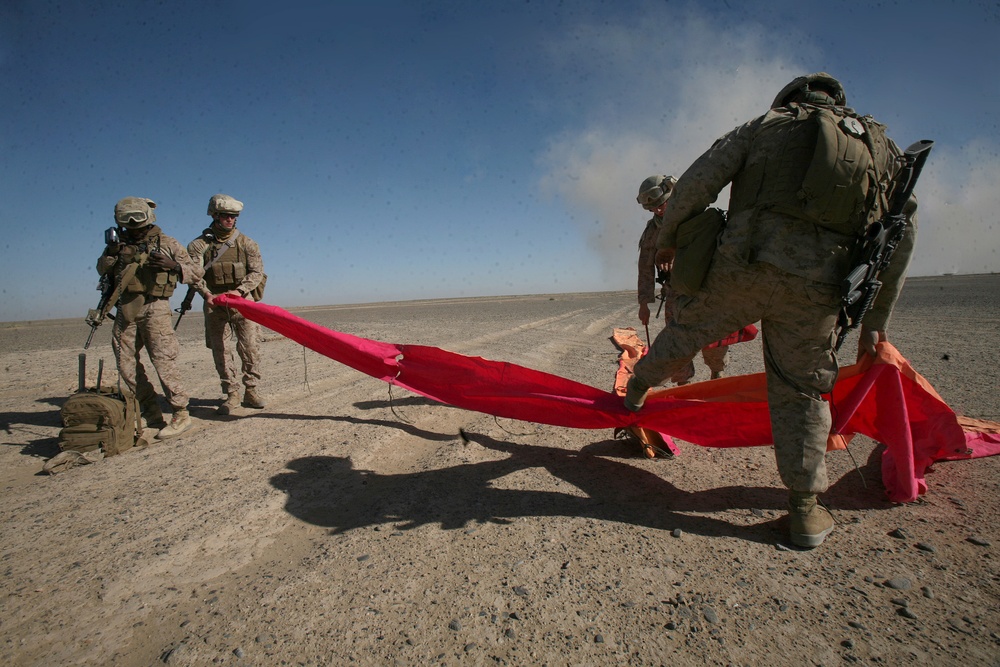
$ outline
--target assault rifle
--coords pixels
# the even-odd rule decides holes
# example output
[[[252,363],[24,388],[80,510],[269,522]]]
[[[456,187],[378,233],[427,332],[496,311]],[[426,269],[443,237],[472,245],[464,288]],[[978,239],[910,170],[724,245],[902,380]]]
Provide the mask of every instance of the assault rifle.
[[[192,308],[193,300],[196,293],[196,290],[194,286],[189,286],[185,296],[179,307],[175,310],[179,315],[174,325],[174,331],[178,328],[179,324],[186,312]]]
[[[104,320],[110,317],[110,311],[117,303],[126,284],[131,281],[139,265],[133,262],[128,264],[117,277],[117,281],[113,276],[114,272],[113,268],[101,276],[97,289],[101,291],[101,296],[97,308],[89,310],[84,321],[92,327],[84,347],[85,350],[89,348],[97,328],[102,324]]]
[[[933,145],[933,141],[921,140],[909,146],[900,158],[901,165],[893,181],[889,199],[888,210],[882,219],[872,224],[861,241],[858,255],[860,259],[855,267],[842,282],[842,303],[837,324],[838,335],[835,349],[839,350],[848,334],[862,323],[864,317],[874,302],[882,285],[878,279],[880,272],[888,266],[893,254],[904,235],[906,224],[904,208],[911,196],[916,182]]]
[[[85,322],[92,327],[83,349],[88,349],[98,328],[106,318],[110,317],[110,310],[116,305],[124,287],[133,277],[137,267],[131,264],[120,274],[118,282],[114,282],[114,267],[101,276],[97,288],[101,293],[97,309],[89,309]],[[121,241],[117,227],[109,227],[104,234],[106,246],[118,245]]]
[[[656,314],[656,319],[658,320],[666,299],[666,294],[670,279],[670,271],[664,271],[657,267],[655,282],[660,285],[660,292],[656,299],[660,302]]]

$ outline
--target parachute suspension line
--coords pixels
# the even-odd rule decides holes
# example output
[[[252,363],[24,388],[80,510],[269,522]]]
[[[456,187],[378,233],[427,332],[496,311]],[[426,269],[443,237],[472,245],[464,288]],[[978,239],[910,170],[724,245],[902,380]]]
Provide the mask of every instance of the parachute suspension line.
[[[863,488],[868,489],[867,484],[864,475],[859,466],[849,447],[849,445],[845,443],[845,449],[854,464],[855,468],[858,473],[860,477],[862,482]]]
[[[498,417],[494,415],[493,418],[495,423],[501,430],[510,435],[521,436],[537,435],[538,431],[537,430],[529,432],[514,432],[503,427],[498,420]]]
[[[311,388],[309,384],[308,377],[307,359],[306,350],[306,346],[301,346],[302,350],[303,366],[303,380],[309,394],[311,394]]]
[[[845,439],[845,449],[861,479],[863,488],[868,489],[864,475],[859,466],[849,447],[849,442],[848,444]],[[829,404],[831,413],[832,421],[836,423],[838,414],[837,408],[831,393]]]
[[[405,423],[409,424],[413,424],[414,422],[406,418],[399,413],[396,409],[392,392],[393,382],[388,383],[389,406],[392,413],[397,419]]]

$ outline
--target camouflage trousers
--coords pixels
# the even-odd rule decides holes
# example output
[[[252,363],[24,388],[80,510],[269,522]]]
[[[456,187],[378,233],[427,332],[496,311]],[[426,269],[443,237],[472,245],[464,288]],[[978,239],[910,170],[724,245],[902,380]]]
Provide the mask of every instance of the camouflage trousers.
[[[243,317],[238,311],[225,308],[212,308],[206,304],[205,311],[206,345],[212,350],[215,366],[221,382],[222,391],[225,395],[239,390],[239,383],[235,360],[237,355],[241,361],[242,381],[246,387],[255,387],[260,379],[260,362],[259,325]]]
[[[726,364],[727,346],[720,346],[712,348],[706,347],[702,348],[701,353],[704,362],[713,374],[724,372]],[[677,307],[677,300],[680,295],[667,287],[663,288],[661,295],[663,299],[663,307],[666,324],[672,319]],[[682,368],[667,378],[671,383],[682,384],[689,382],[695,375],[695,368],[693,359]]]
[[[127,308],[119,307],[112,334],[112,345],[121,379],[143,407],[156,402],[156,393],[140,359],[140,353],[144,348],[158,375],[167,401],[174,411],[187,408],[189,397],[183,388],[178,367],[179,344],[172,326],[169,299],[153,299],[145,304]],[[126,311],[134,312],[131,322],[126,315]]]
[[[769,264],[740,265],[717,253],[702,290],[694,297],[679,296],[675,316],[655,339],[648,354],[635,364],[634,373],[639,385],[656,386],[685,366],[706,343],[716,340],[748,324],[760,321],[772,432],[777,466],[783,483],[791,490],[808,493],[822,493],[828,488],[825,457],[827,440],[832,421],[829,407],[821,395],[830,391],[836,381],[838,366],[834,351],[835,327],[839,305],[839,290],[834,286],[818,283],[786,273]]]

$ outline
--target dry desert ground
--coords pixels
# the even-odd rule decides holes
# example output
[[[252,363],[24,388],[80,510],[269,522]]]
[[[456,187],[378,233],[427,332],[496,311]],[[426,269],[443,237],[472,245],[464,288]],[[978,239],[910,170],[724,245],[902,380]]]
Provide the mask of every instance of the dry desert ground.
[[[785,546],[784,492],[769,447],[718,450],[682,443],[678,458],[649,460],[610,432],[561,428],[511,421],[439,405],[353,371],[268,331],[263,332],[265,409],[215,417],[221,394],[196,310],[180,326],[182,372],[191,394],[195,427],[183,436],[51,476],[40,473],[44,461],[58,452],[59,407],[77,385],[77,356],[89,331],[81,319],[0,324],[0,386],[3,438],[0,454],[0,665],[770,665],[1000,665],[1000,457],[937,464],[928,476],[929,492],[916,503],[888,503],[879,476],[880,445],[864,438],[828,457],[832,485],[825,497],[839,524],[823,546],[807,552]],[[632,292],[465,299],[307,308],[293,311],[326,327],[382,341],[423,344],[526,366],[611,390],[619,351],[608,341],[613,328],[638,325]],[[997,332],[1000,325],[1000,275],[911,278],[890,327],[890,339],[959,414],[999,421]],[[88,355],[91,382],[103,357],[106,377],[115,377],[109,325],[100,328]],[[730,350],[730,374],[761,370],[760,339]],[[709,374],[699,361],[697,380]]]

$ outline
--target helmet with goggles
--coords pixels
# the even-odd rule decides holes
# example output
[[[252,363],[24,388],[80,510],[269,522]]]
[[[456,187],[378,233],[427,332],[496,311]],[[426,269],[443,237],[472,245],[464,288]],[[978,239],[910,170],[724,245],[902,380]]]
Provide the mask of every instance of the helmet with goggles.
[[[154,223],[156,219],[153,209],[157,206],[151,199],[137,197],[127,197],[120,200],[115,206],[114,213],[116,223],[120,226],[129,229],[138,229]]]
[[[670,196],[673,188],[677,181],[673,176],[659,175],[654,175],[645,179],[640,186],[637,201],[643,208],[649,211],[653,211],[663,205]]]
[[[846,94],[842,84],[832,76],[824,72],[819,72],[797,77],[778,92],[770,108],[777,109],[794,102],[802,102],[817,105],[825,105],[846,106]]]
[[[214,217],[220,214],[226,214],[238,216],[242,210],[244,206],[242,202],[228,195],[222,194],[216,194],[211,197],[207,209],[208,215]]]

